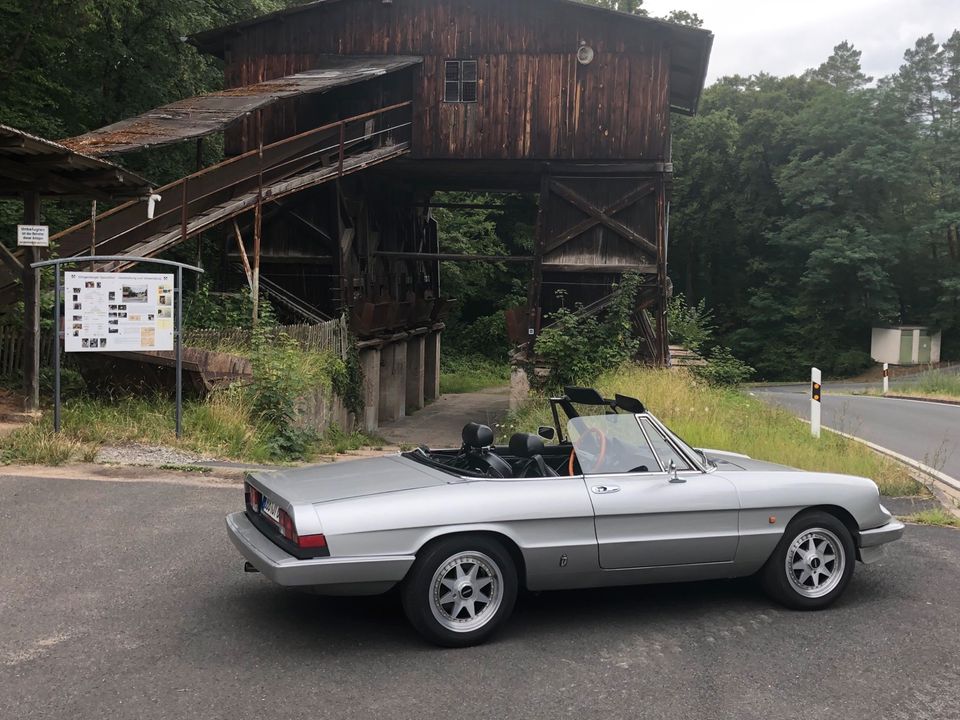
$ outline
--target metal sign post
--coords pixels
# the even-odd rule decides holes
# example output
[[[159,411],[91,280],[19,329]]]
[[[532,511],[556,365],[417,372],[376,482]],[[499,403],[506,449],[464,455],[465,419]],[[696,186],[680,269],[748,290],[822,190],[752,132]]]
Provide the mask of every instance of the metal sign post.
[[[176,437],[180,439],[182,431],[182,325],[183,273],[184,269],[203,274],[204,269],[183,263],[152,258],[125,256],[98,256],[94,255],[55,259],[31,264],[34,269],[47,266],[55,266],[54,313],[54,328],[55,332],[54,353],[55,374],[54,379],[54,431],[59,432],[61,427],[61,342],[65,339],[61,330],[61,305],[64,295],[61,291],[62,275],[61,266],[65,264],[93,263],[97,262],[150,263],[176,267],[176,281],[174,292],[176,302],[174,326],[173,330],[174,336],[176,384],[176,414],[175,419]]]
[[[821,394],[822,390],[821,381],[821,371],[817,368],[813,367],[811,370],[811,404],[810,408],[811,430],[812,437],[819,438],[821,433]]]
[[[884,395],[888,394],[889,390],[889,363],[883,363],[883,393]]]

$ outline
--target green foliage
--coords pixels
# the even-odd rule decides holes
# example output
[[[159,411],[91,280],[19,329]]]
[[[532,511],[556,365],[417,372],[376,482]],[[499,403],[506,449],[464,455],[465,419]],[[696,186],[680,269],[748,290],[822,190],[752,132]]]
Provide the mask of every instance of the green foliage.
[[[253,303],[249,288],[245,286],[237,293],[213,293],[209,281],[203,279],[194,291],[185,293],[183,314],[184,328],[225,329],[250,326],[252,319]],[[258,310],[260,326],[270,327],[277,323],[275,310],[268,300],[261,295]]]
[[[860,52],[848,43],[840,43],[824,63],[800,77],[725,77],[704,92],[699,116],[676,119],[674,141],[676,178],[671,225],[670,273],[691,306],[704,299],[715,315],[717,341],[751,362],[764,379],[799,377],[814,363],[835,376],[855,371],[869,348],[870,327],[881,324],[916,323],[941,326],[948,341],[960,331],[960,31],[941,43],[926,35],[905,53],[901,71],[871,87],[860,66]],[[960,350],[960,342],[944,348],[945,358]]]
[[[494,360],[505,360],[510,347],[502,310],[526,303],[526,285],[529,279],[529,268],[521,264],[474,262],[445,262],[440,265],[444,296],[456,300],[444,337],[445,350],[457,355],[481,355]],[[534,221],[536,216],[536,199],[528,195],[455,192],[436,193],[433,199],[435,203],[481,205],[480,209],[439,207],[432,211],[438,226],[440,252],[477,255],[527,255],[532,251]]]
[[[602,372],[615,368],[634,357],[639,349],[639,341],[632,329],[632,317],[641,280],[639,273],[625,275],[614,299],[601,317],[596,314],[586,313],[579,306],[572,310],[563,306],[549,317],[550,324],[543,329],[536,342],[535,352],[551,366],[550,384],[558,388],[567,385],[588,384]],[[564,291],[557,291],[562,302]]]
[[[679,344],[689,350],[697,352],[707,344],[712,339],[715,326],[712,312],[706,308],[706,302],[703,298],[695,305],[689,307],[683,294],[677,294],[668,301],[667,315],[670,338],[673,343]]]
[[[505,360],[499,361],[492,360],[482,355],[454,355],[450,353],[441,354],[440,390],[441,394],[474,392],[488,388],[505,386],[509,382],[510,370],[509,366]]]
[[[748,379],[753,373],[754,369],[742,361],[733,356],[729,348],[718,346],[712,349],[705,365],[694,367],[694,373],[711,384],[717,386],[738,386]]]
[[[941,371],[934,371],[922,374],[918,382],[915,387],[918,392],[925,395],[953,397],[960,397],[960,375]],[[912,392],[913,388],[903,391],[908,394]]]
[[[249,388],[251,414],[268,439],[272,455],[277,459],[294,459],[304,457],[317,438],[315,432],[297,423],[297,400],[307,392],[320,387],[332,388],[333,377],[346,372],[343,361],[329,353],[304,352],[293,339],[283,333],[270,332],[261,327],[255,332],[251,356],[253,380]]]
[[[833,372],[840,377],[849,377],[858,375],[870,367],[875,363],[869,353],[859,350],[850,350],[840,353],[837,357],[833,366]]]

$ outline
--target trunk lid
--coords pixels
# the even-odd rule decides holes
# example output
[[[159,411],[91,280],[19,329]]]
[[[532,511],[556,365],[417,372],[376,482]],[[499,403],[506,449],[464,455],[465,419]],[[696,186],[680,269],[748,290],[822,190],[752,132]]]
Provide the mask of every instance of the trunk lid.
[[[292,504],[318,503],[376,494],[414,489],[430,486],[446,484],[447,476],[399,456],[380,457],[273,471],[258,472],[248,475],[248,482],[265,491],[267,496],[282,499]]]

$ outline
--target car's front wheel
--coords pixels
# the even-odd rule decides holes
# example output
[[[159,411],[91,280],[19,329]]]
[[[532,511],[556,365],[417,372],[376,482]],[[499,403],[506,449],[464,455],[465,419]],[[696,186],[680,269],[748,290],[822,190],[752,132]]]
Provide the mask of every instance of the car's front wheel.
[[[809,511],[799,515],[790,522],[779,544],[761,571],[761,580],[765,590],[776,600],[791,608],[803,610],[815,610],[827,607],[843,593],[852,576],[855,562],[855,549],[850,532],[842,522],[828,513],[820,511]]]
[[[423,637],[436,644],[449,647],[464,647],[485,641],[504,623],[511,613],[516,599],[518,582],[515,564],[502,544],[491,538],[480,536],[459,536],[440,540],[426,547],[419,555],[401,589],[403,607],[410,622]]]

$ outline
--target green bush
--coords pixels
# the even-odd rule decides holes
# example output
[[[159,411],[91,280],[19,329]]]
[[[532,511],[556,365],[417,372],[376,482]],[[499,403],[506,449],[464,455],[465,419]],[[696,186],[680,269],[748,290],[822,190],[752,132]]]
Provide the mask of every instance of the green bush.
[[[694,306],[688,305],[683,294],[677,294],[668,301],[667,315],[670,340],[694,352],[698,352],[712,340],[714,331],[712,310],[707,309],[703,298]]]
[[[873,365],[873,360],[869,353],[857,350],[851,350],[838,354],[832,367],[833,373],[840,376],[854,376],[859,374],[868,368]]]
[[[736,386],[741,384],[753,374],[755,369],[733,356],[728,348],[719,345],[712,350],[706,365],[694,368],[695,374],[715,386]]]
[[[567,385],[587,384],[602,372],[614,369],[635,356],[639,348],[639,340],[633,332],[632,316],[641,279],[640,274],[629,274],[624,277],[617,294],[601,319],[598,315],[584,313],[579,305],[574,311],[564,307],[549,316],[551,324],[543,330],[537,340],[535,348],[537,355],[547,361],[551,366],[550,385],[557,388]],[[561,291],[557,294],[562,299],[565,293]]]

